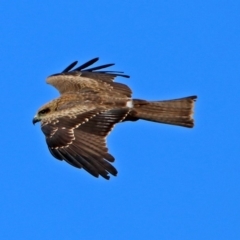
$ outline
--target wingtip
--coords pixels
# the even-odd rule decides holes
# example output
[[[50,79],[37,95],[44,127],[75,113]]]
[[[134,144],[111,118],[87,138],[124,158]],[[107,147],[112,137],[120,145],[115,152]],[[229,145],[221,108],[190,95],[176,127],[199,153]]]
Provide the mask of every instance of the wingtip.
[[[77,65],[78,61],[75,61],[72,63],[63,70],[62,73],[64,73],[70,71],[73,67]]]
[[[73,71],[80,71],[88,67],[98,61],[100,59],[97,57],[95,58],[94,58],[90,60],[78,67],[72,70]]]

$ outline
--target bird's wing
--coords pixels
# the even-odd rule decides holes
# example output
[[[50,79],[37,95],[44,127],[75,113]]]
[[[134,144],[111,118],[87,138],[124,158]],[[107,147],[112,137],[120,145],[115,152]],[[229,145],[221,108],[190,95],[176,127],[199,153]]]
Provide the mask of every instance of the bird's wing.
[[[123,72],[105,71],[97,71],[115,64],[107,64],[92,68],[84,69],[96,62],[99,58],[95,58],[80,66],[72,70],[71,70],[78,62],[74,62],[64,69],[62,73],[52,75],[47,78],[47,82],[56,88],[57,88],[61,95],[62,94],[73,92],[78,92],[84,89],[90,89],[96,91],[96,92],[101,91],[112,91],[117,92],[126,96],[130,97],[132,92],[129,87],[124,84],[113,82],[114,78],[118,76],[130,77],[121,73]]]
[[[106,144],[106,138],[116,123],[121,122],[127,115],[130,109],[124,108],[120,109],[103,110],[96,109],[83,113],[72,115],[62,116],[55,119],[51,118],[43,120],[41,128],[46,137],[46,141],[49,149],[52,155],[59,160],[63,160],[76,167],[83,168],[91,174],[96,177],[100,175],[106,179],[109,179],[108,173],[115,175],[117,174],[117,170],[108,162],[114,162],[114,157],[108,153],[108,150]]]

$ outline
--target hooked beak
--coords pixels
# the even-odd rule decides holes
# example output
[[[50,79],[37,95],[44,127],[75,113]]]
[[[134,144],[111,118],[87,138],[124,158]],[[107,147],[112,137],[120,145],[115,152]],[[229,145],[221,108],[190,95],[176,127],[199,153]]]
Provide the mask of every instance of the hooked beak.
[[[36,123],[40,121],[37,116],[35,116],[32,121],[32,122],[35,126],[35,122]]]

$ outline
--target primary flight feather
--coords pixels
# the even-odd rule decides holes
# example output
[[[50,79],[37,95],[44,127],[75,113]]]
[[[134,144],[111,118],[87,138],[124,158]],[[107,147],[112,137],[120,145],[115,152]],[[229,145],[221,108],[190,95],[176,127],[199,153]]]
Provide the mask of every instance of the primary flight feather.
[[[149,101],[131,98],[132,92],[130,88],[125,84],[114,82],[114,79],[118,76],[130,78],[121,72],[113,71],[105,71],[101,70],[115,64],[107,64],[91,68],[87,68],[99,60],[95,58],[74,69],[78,61],[72,63],[60,73],[52,75],[47,78],[47,82],[56,88],[60,92],[60,97],[51,101],[40,108],[33,119],[33,123],[41,121],[41,128],[45,136],[49,150],[54,157],[60,160],[64,160],[75,167],[84,169],[97,178],[100,174],[104,179],[109,179],[109,173],[116,176],[118,171],[109,163],[114,161],[114,157],[108,153],[108,149],[106,145],[106,138],[116,124],[123,121],[135,121],[141,119],[150,121],[187,127],[191,128],[195,124],[192,117],[194,104],[196,96],[192,96],[178,99],[163,101]]]

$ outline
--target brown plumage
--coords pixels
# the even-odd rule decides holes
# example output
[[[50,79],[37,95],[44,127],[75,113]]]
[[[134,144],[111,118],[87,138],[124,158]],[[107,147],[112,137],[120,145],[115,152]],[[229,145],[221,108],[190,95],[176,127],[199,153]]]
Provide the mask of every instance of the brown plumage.
[[[116,124],[123,121],[135,121],[141,119],[151,121],[193,128],[193,109],[196,96],[192,96],[173,100],[163,101],[148,101],[131,98],[132,92],[130,88],[124,84],[120,83],[114,82],[116,76],[128,77],[121,72],[105,71],[100,70],[115,64],[108,64],[92,68],[87,68],[99,59],[95,58],[80,66],[72,70],[77,63],[76,61],[70,65],[61,73],[52,75],[47,78],[47,82],[57,88],[61,95],[59,98],[55,99],[41,107],[34,118],[33,123],[41,121],[41,128],[45,136],[49,150],[54,157],[60,160],[64,160],[75,167],[84,169],[97,178],[100,175],[106,179],[109,179],[109,173],[116,176],[118,171],[109,163],[114,161],[114,157],[109,153],[106,144],[106,138]]]

